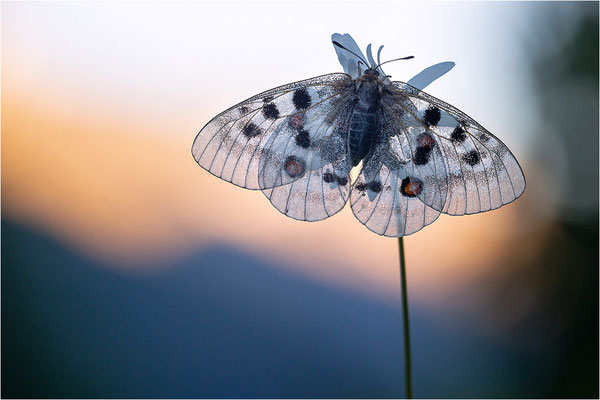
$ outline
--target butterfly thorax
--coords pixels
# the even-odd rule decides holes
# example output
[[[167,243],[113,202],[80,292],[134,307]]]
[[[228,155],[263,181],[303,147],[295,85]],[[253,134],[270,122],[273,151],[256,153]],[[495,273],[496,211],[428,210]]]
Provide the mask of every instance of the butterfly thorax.
[[[377,125],[376,111],[378,109],[383,87],[383,81],[378,76],[377,72],[373,70],[367,70],[364,74],[356,79],[356,101],[351,120],[350,129],[348,138],[349,160],[352,166],[356,166],[363,159],[368,155],[374,143],[374,138],[376,137]]]

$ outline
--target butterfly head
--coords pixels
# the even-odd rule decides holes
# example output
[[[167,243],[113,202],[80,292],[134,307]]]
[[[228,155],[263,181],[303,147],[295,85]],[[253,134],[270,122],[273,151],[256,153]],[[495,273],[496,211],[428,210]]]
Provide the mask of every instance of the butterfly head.
[[[365,86],[371,86],[378,89],[380,92],[385,83],[385,76],[381,76],[380,72],[373,68],[368,68],[356,79],[357,87]]]
[[[344,46],[334,39],[332,42],[335,47],[345,51],[353,55],[356,58],[347,61],[349,61],[351,65],[353,61],[357,63],[355,71],[359,72],[356,74],[351,72],[353,68],[347,67],[348,63],[341,53],[340,54],[336,48],[345,72],[350,74],[359,83],[366,81],[375,82],[379,84],[391,84],[390,77],[385,74],[381,68],[382,65],[393,61],[402,60],[406,60],[414,58],[413,56],[403,57],[381,62],[379,57],[383,46],[380,46],[377,56],[377,63],[375,63],[371,53],[371,44],[367,48],[367,54],[370,62],[367,62],[358,49],[358,54]],[[356,43],[350,38],[351,42],[356,48]],[[340,35],[334,34],[333,37],[339,36]]]
[[[380,74],[379,73],[375,68],[369,68],[364,71],[364,75],[367,76],[379,77]]]

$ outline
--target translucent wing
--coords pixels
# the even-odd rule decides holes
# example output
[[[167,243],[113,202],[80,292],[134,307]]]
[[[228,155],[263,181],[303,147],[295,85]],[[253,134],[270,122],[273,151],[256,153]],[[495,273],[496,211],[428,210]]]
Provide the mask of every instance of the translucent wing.
[[[362,169],[352,188],[350,199],[352,210],[357,219],[373,232],[386,236],[398,237],[414,233],[436,220],[447,196],[447,185],[445,165],[439,148],[433,146],[431,139],[403,130],[397,118],[398,111],[382,107],[377,115],[379,131],[379,135],[373,150],[364,160]],[[427,156],[431,161],[423,164],[418,157],[418,148],[422,145],[430,145]],[[436,205],[431,208],[428,204]]]
[[[259,183],[265,188],[263,192],[277,209],[291,218],[307,221],[315,221],[324,219],[336,213],[343,208],[348,198],[350,182],[346,143],[353,103],[342,97],[337,101],[318,106],[303,115],[304,124],[301,140],[294,136],[294,124],[282,124],[273,134],[263,149],[263,156],[260,162]]]
[[[440,77],[448,72],[455,66],[455,62],[443,62],[431,66],[425,69],[415,76],[408,81],[408,84],[420,90],[422,90],[431,83],[436,80]]]
[[[344,71],[353,78],[357,78],[359,75],[359,67],[361,75],[368,66],[364,65],[364,62],[359,63],[360,59],[366,60],[360,49],[352,37],[348,34],[342,35],[338,33],[334,33],[331,38],[335,43],[336,41],[355,54],[355,55],[334,45],[334,49],[336,52],[339,61],[343,67]],[[360,58],[356,56],[357,54]]]
[[[279,126],[295,124],[315,109],[323,110],[327,104],[333,103],[340,98],[352,81],[348,75],[340,73],[325,75],[277,87],[252,97],[232,107],[218,115],[205,125],[196,137],[192,147],[192,154],[199,165],[218,177],[239,186],[250,189],[267,189],[268,176],[274,176],[281,171],[269,171],[266,166],[259,167],[260,161],[269,155],[263,150],[274,132],[278,132],[279,141],[271,140],[271,151],[280,151],[278,144],[287,139],[302,140],[301,123],[296,130],[284,130]],[[273,187],[284,183],[272,181]],[[259,183],[259,171],[263,177]]]
[[[392,94],[382,97],[382,106],[387,109],[395,107],[397,119],[401,124],[403,131],[411,137],[428,133],[433,139],[436,148],[440,149],[446,168],[446,177],[448,184],[447,196],[441,208],[437,201],[433,202],[425,196],[419,194],[419,198],[432,208],[451,215],[473,214],[498,208],[513,201],[521,195],[525,188],[525,177],[515,157],[503,143],[475,121],[456,108],[405,83],[393,82]],[[416,155],[421,163],[438,162],[434,153],[430,158],[423,157],[424,150],[416,150],[421,153]],[[438,176],[438,182],[444,177]]]

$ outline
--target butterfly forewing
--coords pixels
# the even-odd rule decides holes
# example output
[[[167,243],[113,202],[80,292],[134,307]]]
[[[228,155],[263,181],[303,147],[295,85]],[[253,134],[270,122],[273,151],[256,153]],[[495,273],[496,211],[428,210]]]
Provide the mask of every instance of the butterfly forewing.
[[[351,110],[351,100],[352,90],[349,85],[325,86],[316,89],[312,88],[304,88],[302,92],[320,100],[305,109],[292,114],[279,123],[262,148],[259,163],[259,185],[262,190],[288,184],[302,177],[305,172],[319,170],[326,164],[333,161],[344,147],[343,140],[340,136],[340,123],[346,120],[348,114]]]
[[[384,98],[382,104],[379,120],[379,128],[386,138],[390,154],[403,161],[408,177],[415,189],[414,194],[427,205],[439,211],[443,209],[448,195],[448,184],[446,167],[442,153],[432,134],[426,131],[413,116],[416,110],[410,103],[405,102],[403,107]]]
[[[242,187],[250,189],[265,189],[265,183],[259,184],[259,172],[265,174],[265,168],[259,169],[259,160],[265,156],[264,149],[273,132],[283,123],[289,123],[291,115],[304,113],[317,105],[332,101],[343,93],[342,89],[353,81],[347,74],[338,73],[321,76],[281,86],[254,96],[232,107],[213,118],[198,134],[192,147],[192,153],[198,164],[220,178]],[[287,135],[294,135],[298,132],[287,131]],[[272,151],[281,151],[282,149],[278,147]]]
[[[491,210],[513,201],[523,193],[525,186],[525,179],[519,164],[508,148],[498,139],[467,115],[450,105],[402,82],[393,82],[394,89],[389,101],[401,107],[406,116],[405,121],[414,129],[429,133],[434,139],[446,166],[445,177],[439,176],[439,180],[446,179],[448,183],[447,197],[442,207],[423,196],[419,197],[429,206],[451,215],[471,214]]]
[[[331,102],[326,106],[316,107],[312,110],[306,112],[309,123],[305,124],[304,137],[299,141],[290,135],[291,139],[281,140],[284,151],[271,150],[268,142],[265,148],[266,155],[261,161],[260,182],[266,181],[264,192],[274,206],[284,214],[297,220],[314,221],[325,219],[341,210],[347,201],[350,186],[349,167],[346,149],[346,138],[352,106],[341,96],[339,101]],[[273,142],[278,141],[281,134],[277,130],[272,136]]]

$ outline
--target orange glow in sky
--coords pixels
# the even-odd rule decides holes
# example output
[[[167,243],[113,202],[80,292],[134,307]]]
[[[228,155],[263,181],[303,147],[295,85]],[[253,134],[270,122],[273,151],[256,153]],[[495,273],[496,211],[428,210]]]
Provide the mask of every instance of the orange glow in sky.
[[[215,178],[196,164],[189,151],[197,131],[216,113],[252,94],[253,87],[226,86],[222,92],[214,92],[214,81],[227,78],[227,69],[205,70],[208,62],[199,63],[195,80],[191,80],[191,55],[184,66],[161,59],[161,51],[170,45],[171,37],[155,32],[156,24],[125,25],[133,19],[129,14],[110,17],[111,2],[86,6],[103,8],[103,13],[93,19],[85,6],[61,5],[80,17],[67,23],[44,15],[44,7],[3,5],[2,53],[2,215],[39,227],[93,257],[108,260],[119,268],[138,269],[147,262],[181,257],[217,242],[227,242],[306,275],[382,297],[396,297],[398,290],[398,257],[396,240],[377,236],[359,224],[348,207],[330,219],[314,223],[303,223],[287,218],[272,207],[262,193],[245,190]],[[441,217],[432,225],[405,239],[411,295],[425,299],[435,298],[487,272],[491,264],[484,261],[505,252],[506,238],[519,232],[519,202],[499,210],[471,217]],[[336,59],[325,34],[322,38],[330,52],[327,66],[335,65]],[[267,60],[255,59],[252,67],[269,68]],[[126,33],[141,40],[133,44]],[[288,80],[300,78],[294,70]],[[208,75],[212,83],[203,87]]]

